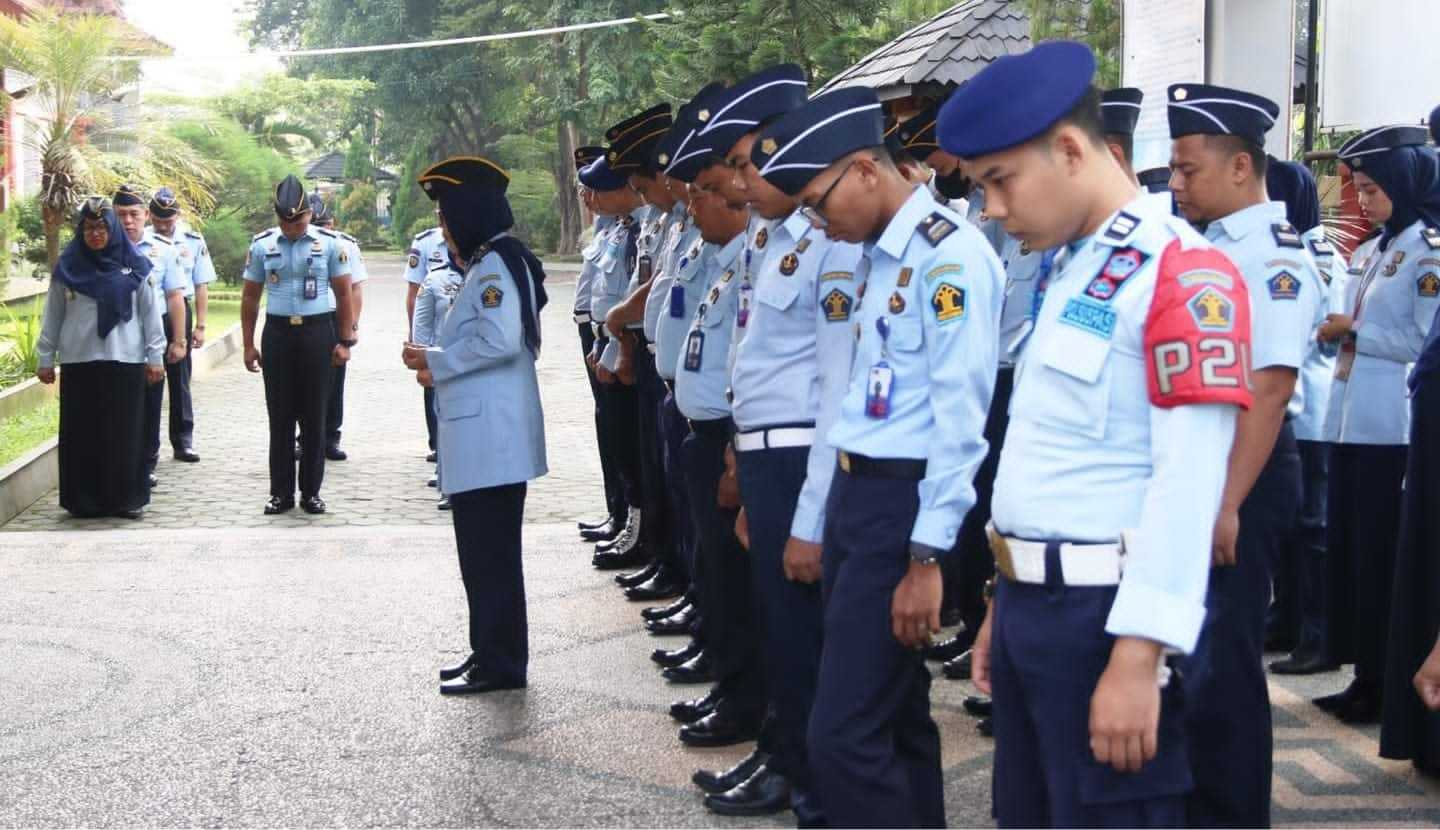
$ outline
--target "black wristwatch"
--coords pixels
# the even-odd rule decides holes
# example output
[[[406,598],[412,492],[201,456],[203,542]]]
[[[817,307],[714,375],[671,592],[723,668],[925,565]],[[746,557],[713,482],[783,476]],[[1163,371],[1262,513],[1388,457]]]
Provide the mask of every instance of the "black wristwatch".
[[[338,341],[340,345],[344,345],[347,349],[355,347],[358,343],[358,339],[343,339]]]

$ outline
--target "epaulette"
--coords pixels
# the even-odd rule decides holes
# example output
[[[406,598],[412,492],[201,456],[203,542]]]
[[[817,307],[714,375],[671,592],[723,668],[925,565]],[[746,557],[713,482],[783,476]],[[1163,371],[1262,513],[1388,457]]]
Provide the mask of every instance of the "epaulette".
[[[1123,245],[1131,239],[1141,224],[1141,218],[1122,210],[1114,218],[1101,234],[1102,238],[1108,242],[1117,245]]]
[[[313,228],[321,235],[330,237],[331,238],[338,238],[337,233],[328,229],[320,227]]]
[[[1427,226],[1422,230],[1421,235],[1428,247],[1432,250],[1440,250],[1440,230]]]
[[[1289,222],[1280,222],[1272,224],[1272,232],[1275,242],[1279,247],[1294,248],[1303,248],[1304,244],[1298,231]]]
[[[936,246],[955,231],[958,226],[938,211],[928,216],[918,224],[917,229],[932,246]]]
[[[164,243],[166,245],[174,246],[174,242],[170,238],[157,234],[151,234],[151,240]]]
[[[268,230],[258,233],[252,237],[252,242],[263,240],[276,233],[276,229],[273,228]]]
[[[346,233],[342,232],[337,232],[338,236],[348,242],[358,245],[356,238]]]
[[[414,237],[414,241],[418,242],[429,237],[433,234],[439,232],[439,228],[432,228],[423,232],[422,232]]]
[[[188,230],[184,232],[186,237],[191,239],[198,240],[203,240],[203,236],[199,232],[192,230]]]
[[[1309,240],[1310,250],[1316,256],[1334,256],[1336,251],[1332,244],[1327,240],[1322,238]]]

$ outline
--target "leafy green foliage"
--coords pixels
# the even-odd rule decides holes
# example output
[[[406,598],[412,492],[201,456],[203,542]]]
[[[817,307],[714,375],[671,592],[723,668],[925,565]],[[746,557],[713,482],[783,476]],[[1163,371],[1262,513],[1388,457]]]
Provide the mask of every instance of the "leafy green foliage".
[[[369,81],[348,79],[306,79],[273,74],[265,76],[258,84],[245,87],[214,99],[212,105],[216,112],[239,123],[263,145],[287,154],[312,153],[342,143],[353,130],[368,124],[371,114],[364,101],[374,87]]]
[[[1058,39],[1070,39],[1083,41],[1094,50],[1097,60],[1096,84],[1103,89],[1118,86],[1121,81],[1122,53],[1122,0],[1026,0],[1026,9],[1031,19],[1032,38],[1034,42]]]
[[[30,303],[28,308],[21,314],[9,305],[0,305],[3,316],[5,336],[0,342],[0,388],[34,375],[38,366],[39,356],[38,343],[41,331],[42,315],[42,298],[37,296]]]

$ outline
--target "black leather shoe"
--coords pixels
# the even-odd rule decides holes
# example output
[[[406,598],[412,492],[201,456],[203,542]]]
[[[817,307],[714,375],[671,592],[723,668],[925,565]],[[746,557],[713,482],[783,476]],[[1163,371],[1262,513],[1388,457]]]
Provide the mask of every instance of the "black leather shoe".
[[[143,508],[141,509],[122,511],[116,514],[118,517],[133,520],[139,520],[143,518],[144,512]]]
[[[302,499],[300,504],[303,510],[308,514],[316,515],[325,513],[327,508],[326,503],[318,496],[312,496]]]
[[[967,632],[961,632],[955,636],[940,642],[924,647],[925,660],[944,663],[954,659],[970,649],[974,638]]]
[[[285,513],[294,508],[295,504],[294,499],[282,499],[276,496],[272,496],[266,503],[264,510],[264,515],[275,515]]]
[[[642,619],[646,621],[667,618],[679,612],[693,602],[688,594],[680,597],[668,604],[644,609],[640,612]]]
[[[439,671],[439,677],[441,681],[447,681],[459,677],[472,667],[476,656],[472,652],[461,662],[452,666],[442,667]]]
[[[683,664],[701,652],[702,646],[696,640],[692,640],[683,647],[671,650],[658,649],[651,653],[651,660],[663,668],[672,668]]]
[[[788,809],[791,805],[791,789],[788,781],[780,774],[772,771],[766,766],[762,766],[744,782],[726,793],[706,795],[704,805],[714,813],[727,816],[757,816],[770,815]]]
[[[646,621],[644,625],[648,632],[656,636],[678,636],[693,633],[695,620],[698,616],[698,611],[692,605],[670,617],[654,620]]]
[[[1335,716],[1344,723],[1352,725],[1365,725],[1378,724],[1381,719],[1381,706],[1378,698],[1373,695],[1367,694],[1355,697],[1334,712]]]
[[[452,509],[451,501],[449,496],[442,496],[437,503],[437,510],[448,511]]]
[[[1298,644],[1296,638],[1289,633],[1272,629],[1266,633],[1263,647],[1265,652],[1291,652]]]
[[[618,570],[635,568],[641,566],[651,558],[649,554],[639,546],[624,553],[617,552],[597,553],[592,557],[592,565],[599,570]]]
[[[433,450],[428,453],[426,457],[426,461],[430,463],[436,463],[438,459],[437,452]]]
[[[709,683],[715,680],[712,662],[707,653],[702,649],[697,655],[679,666],[665,669],[661,674],[665,679],[676,685],[689,685]]]
[[[152,473],[147,475],[148,484],[152,488],[159,486],[159,480],[157,476]]]
[[[1318,654],[1302,654],[1297,652],[1286,658],[1269,664],[1270,671],[1278,675],[1307,675],[1330,672],[1338,667]]]
[[[346,461],[349,455],[337,445],[329,445],[325,451],[325,456],[328,460],[335,461]]]
[[[687,700],[677,701],[670,706],[669,713],[674,720],[683,724],[693,723],[708,715],[715,710],[720,700],[718,687],[710,690],[703,697]]]
[[[662,565],[649,580],[625,590],[625,596],[629,601],[648,602],[669,599],[682,595],[686,587],[675,576],[672,571]]]
[[[679,731],[679,736],[682,743],[694,747],[720,747],[732,745],[755,739],[759,732],[759,716],[739,714],[723,703],[712,712],[694,723],[682,726]]]
[[[1353,699],[1364,696],[1364,691],[1357,682],[1353,682],[1341,692],[1316,698],[1312,702],[1318,707],[1327,712],[1336,713],[1350,704]]]
[[[697,770],[692,776],[692,782],[703,791],[709,794],[717,794],[726,792],[742,784],[769,760],[769,754],[757,748],[733,767],[728,770],[717,772],[706,770]]]
[[[443,695],[455,695],[476,694],[494,691],[525,688],[527,683],[523,680],[515,681],[484,676],[477,668],[472,667],[463,674],[453,679],[441,683],[439,692]]]
[[[622,528],[619,522],[611,518],[600,524],[592,527],[580,527],[580,536],[584,541],[600,543],[613,541],[621,532]]]
[[[994,735],[993,728],[993,720],[989,717],[979,719],[976,724],[976,729],[978,733],[984,737],[993,739]]]
[[[188,447],[184,447],[174,450],[174,457],[176,460],[188,463],[195,463],[200,461],[200,456],[192,449]]]
[[[967,680],[971,678],[971,655],[968,651],[943,664],[942,670],[945,677],[954,680]]]
[[[652,578],[658,571],[661,566],[660,560],[654,559],[638,570],[616,575],[614,579],[619,586],[627,589],[645,582]]]
[[[974,696],[972,695],[965,698],[962,702],[962,708],[969,714],[978,718],[987,718],[991,716],[992,712],[992,701],[989,697]]]

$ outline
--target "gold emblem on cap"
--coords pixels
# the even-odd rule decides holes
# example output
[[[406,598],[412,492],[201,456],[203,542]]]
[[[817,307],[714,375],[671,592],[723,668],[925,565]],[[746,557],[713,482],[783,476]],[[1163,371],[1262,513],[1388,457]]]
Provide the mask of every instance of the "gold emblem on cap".
[[[1183,101],[1188,97],[1188,93],[1187,89],[1183,87],[1179,87],[1173,92],[1174,100],[1179,101]]]
[[[711,115],[708,109],[701,109],[696,116],[701,123],[707,122]]]
[[[668,154],[662,153],[658,155],[657,161],[662,165],[668,165],[669,161],[669,157]]]
[[[765,138],[761,144],[761,151],[767,155],[773,155],[778,148],[777,142],[772,138]]]
[[[607,154],[607,158],[608,162],[612,165],[618,161],[619,157],[618,153],[612,151]]]

